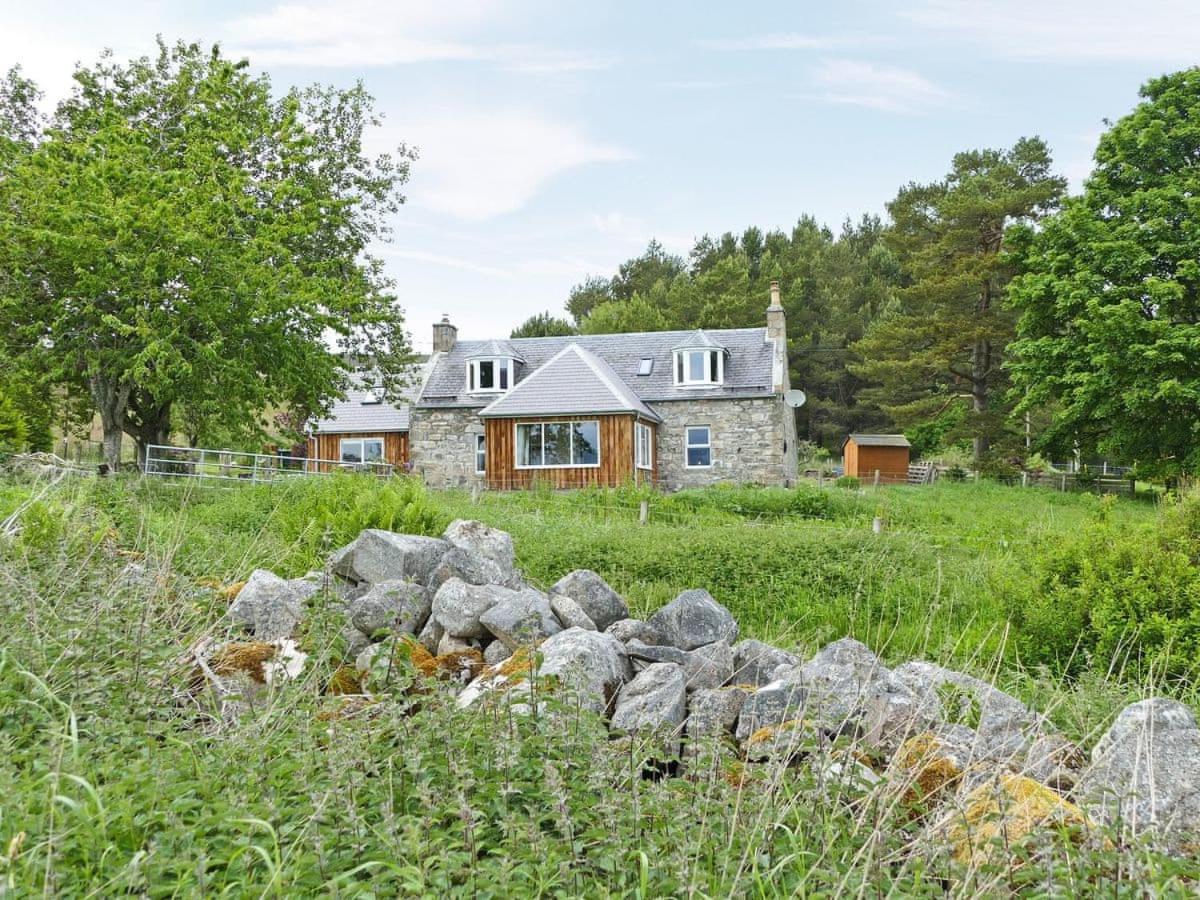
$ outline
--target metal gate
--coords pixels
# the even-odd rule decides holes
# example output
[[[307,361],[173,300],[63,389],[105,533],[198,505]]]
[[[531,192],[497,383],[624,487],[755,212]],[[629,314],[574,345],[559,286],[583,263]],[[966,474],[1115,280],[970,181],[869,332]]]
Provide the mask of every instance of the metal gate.
[[[298,477],[330,474],[336,472],[364,472],[383,476],[394,475],[395,466],[382,462],[354,463],[277,454],[268,454],[163,445],[148,445],[143,472],[147,475],[181,478],[194,478],[259,482],[269,482]]]

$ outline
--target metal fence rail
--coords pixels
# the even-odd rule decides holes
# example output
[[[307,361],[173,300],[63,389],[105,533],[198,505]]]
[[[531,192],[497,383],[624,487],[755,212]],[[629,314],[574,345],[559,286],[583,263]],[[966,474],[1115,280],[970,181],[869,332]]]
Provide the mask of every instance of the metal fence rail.
[[[142,473],[147,475],[173,477],[264,482],[349,471],[370,473],[385,476],[393,474],[396,467],[384,462],[353,462],[292,456],[283,454],[268,454],[163,445],[149,445]]]

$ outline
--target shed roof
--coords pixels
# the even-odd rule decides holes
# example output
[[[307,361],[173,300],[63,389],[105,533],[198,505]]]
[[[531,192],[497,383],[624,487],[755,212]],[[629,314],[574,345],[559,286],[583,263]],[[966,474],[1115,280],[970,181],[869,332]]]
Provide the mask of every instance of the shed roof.
[[[559,415],[617,413],[624,412],[635,413],[655,421],[661,421],[617,375],[605,361],[576,343],[570,343],[537,370],[480,412],[481,417],[515,417],[535,415]]]
[[[842,444],[852,440],[859,446],[874,446],[907,448],[911,446],[904,434],[850,434]]]

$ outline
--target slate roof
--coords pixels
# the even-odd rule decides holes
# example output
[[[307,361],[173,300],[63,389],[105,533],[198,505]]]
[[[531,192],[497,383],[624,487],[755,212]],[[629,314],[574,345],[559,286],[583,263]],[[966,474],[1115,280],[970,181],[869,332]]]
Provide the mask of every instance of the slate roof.
[[[372,380],[368,375],[360,374],[353,377],[345,399],[335,401],[329,416],[309,424],[310,433],[355,433],[409,431],[411,403],[416,399],[431,368],[431,362],[427,361],[413,366],[410,382],[402,392],[404,401],[394,405],[386,402],[368,403],[362,402],[373,397]]]
[[[901,434],[851,434],[845,441],[853,440],[859,446],[911,447],[909,441]]]
[[[773,345],[768,341],[766,328],[743,329],[712,329],[705,332],[713,342],[727,349],[723,385],[703,388],[676,387],[673,380],[673,350],[680,342],[694,338],[696,331],[674,331],[510,339],[504,342],[525,360],[517,366],[515,388],[573,342],[604,362],[618,379],[642,402],[701,399],[730,399],[773,395]],[[459,341],[451,350],[435,357],[432,371],[417,402],[420,407],[485,407],[495,399],[495,395],[468,393],[465,368],[468,360],[479,355],[492,341]],[[651,375],[639,377],[638,373],[643,357],[655,360]]]
[[[516,417],[530,415],[556,415],[616,413],[630,412],[639,414],[654,421],[661,421],[616,374],[608,363],[576,343],[570,343],[542,366],[480,412],[481,417]]]
[[[714,340],[710,334],[703,330],[697,330],[687,335],[684,339],[674,345],[673,350],[699,349],[711,349],[724,350],[728,348]]]
[[[509,341],[488,340],[490,341],[474,342],[480,345],[471,353],[471,358],[506,357],[514,359],[519,362],[524,362],[523,358]]]

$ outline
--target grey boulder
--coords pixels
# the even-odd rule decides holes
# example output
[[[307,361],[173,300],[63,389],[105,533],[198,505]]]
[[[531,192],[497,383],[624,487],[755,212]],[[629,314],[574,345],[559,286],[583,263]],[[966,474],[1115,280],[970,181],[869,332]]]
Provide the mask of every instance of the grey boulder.
[[[594,622],[574,599],[566,595],[560,594],[551,594],[548,599],[552,610],[564,628],[578,627],[592,631],[598,630]]]
[[[729,610],[719,603],[706,590],[694,589],[683,592],[674,600],[653,614],[647,622],[647,626],[655,638],[654,643],[669,645],[684,650],[689,650],[721,640],[733,643],[738,635],[738,626]]]
[[[625,618],[617,621],[608,626],[604,631],[618,640],[625,643],[635,640],[645,642],[653,639],[645,622],[637,619]]]
[[[516,567],[513,541],[509,534],[477,521],[460,519],[451,523],[443,534],[443,539],[453,546],[438,568],[451,571],[451,576],[476,584],[497,584],[515,588],[521,585],[522,579]],[[435,572],[432,580],[437,581],[439,575]]]
[[[774,680],[774,671],[782,665],[794,666],[800,664],[800,659],[792,654],[755,639],[746,639],[733,645],[734,663],[735,670],[732,677],[732,683],[759,686],[767,684]]]
[[[539,591],[527,588],[517,592],[509,592],[480,616],[479,623],[510,649],[514,651],[517,647],[535,645],[562,630],[551,608],[548,598]]]
[[[803,715],[808,696],[808,690],[798,669],[794,669],[781,678],[757,689],[746,700],[741,710],[736,731],[737,739],[742,743],[761,729],[798,719]]]
[[[446,632],[457,637],[470,638],[483,638],[488,630],[480,623],[481,616],[502,600],[510,596],[512,592],[502,587],[472,585],[453,577],[441,586],[433,597],[432,606],[432,615]]]
[[[394,533],[378,529],[366,529],[354,541],[334,553],[330,560],[330,565],[334,573],[355,582],[372,584],[385,581],[407,580],[425,583],[451,545],[440,539]]]
[[[319,586],[304,579],[285,580],[267,570],[260,569],[253,572],[230,606],[229,615],[235,622],[250,627],[258,640],[273,641],[289,637],[303,616],[305,602],[319,590]]]
[[[637,639],[627,642],[627,650],[632,658],[648,663],[671,662],[683,667],[688,692],[722,687],[729,679],[733,670],[733,655],[729,642],[722,640],[688,651],[665,645],[648,645]]]
[[[551,677],[585,707],[602,714],[608,712],[621,686],[633,676],[625,646],[611,635],[577,628],[570,628],[548,638],[538,649],[541,662],[538,672],[541,677]]]
[[[670,753],[677,752],[686,712],[686,683],[682,667],[673,663],[654,663],[637,675],[620,689],[611,723],[612,729],[617,733],[652,739],[658,748]]]
[[[732,735],[744,704],[750,693],[746,688],[735,686],[726,688],[696,690],[689,698],[686,731],[688,737],[694,740],[707,737]]]
[[[431,613],[432,603],[429,592],[419,584],[403,581],[387,581],[374,584],[365,594],[349,602],[348,609],[351,624],[368,637],[384,629],[416,635],[425,624]]]
[[[618,594],[595,572],[579,568],[564,576],[550,588],[550,595],[562,595],[573,599],[594,623],[597,630],[604,631],[616,622],[629,617],[629,609],[623,598]]]
[[[1200,836],[1200,730],[1191,709],[1176,701],[1164,698],[1152,698],[1126,706],[1093,748],[1090,768],[1085,771],[1077,786],[1077,794],[1106,821],[1117,823],[1127,833],[1152,833],[1174,845],[1186,838]]]
[[[874,653],[862,643],[850,638],[844,638],[828,645],[797,670],[808,691],[806,714],[828,731],[835,733],[857,731],[869,701],[893,688],[903,690],[903,684],[895,679]]]

